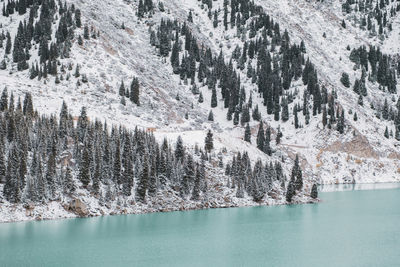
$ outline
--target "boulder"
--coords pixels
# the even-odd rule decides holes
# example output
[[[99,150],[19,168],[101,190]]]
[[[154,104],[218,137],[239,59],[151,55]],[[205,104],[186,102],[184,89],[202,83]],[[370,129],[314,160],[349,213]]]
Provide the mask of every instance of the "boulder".
[[[69,204],[68,210],[71,211],[77,215],[81,217],[87,217],[89,214],[88,208],[87,208],[86,204],[79,199],[73,199]]]

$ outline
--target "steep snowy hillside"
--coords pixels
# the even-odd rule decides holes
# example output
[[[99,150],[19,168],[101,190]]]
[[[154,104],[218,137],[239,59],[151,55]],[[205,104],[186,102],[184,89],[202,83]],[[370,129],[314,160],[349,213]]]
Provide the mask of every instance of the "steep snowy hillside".
[[[357,104],[358,96],[340,82],[341,73],[346,72],[350,74],[352,84],[359,73],[353,70],[353,64],[349,59],[348,45],[352,48],[357,48],[362,45],[379,45],[385,52],[395,56],[398,52],[399,38],[397,29],[389,33],[388,37],[382,41],[375,38],[369,39],[367,33],[359,29],[348,22],[346,28],[342,28],[342,20],[346,19],[341,10],[341,1],[326,1],[322,3],[315,1],[284,1],[256,1],[262,6],[290,31],[292,37],[305,42],[310,57],[318,66],[319,77],[326,86],[337,90],[339,103],[347,109],[356,112],[359,120],[353,122],[352,115],[347,115],[347,121],[350,127],[345,136],[336,136],[329,131],[321,131],[318,126],[314,129],[304,129],[294,137],[295,142],[304,146],[311,147],[311,151],[296,149],[300,153],[307,153],[307,159],[313,165],[314,173],[324,182],[341,182],[353,179],[357,182],[373,182],[399,180],[399,166],[398,140],[383,138],[386,124],[393,130],[395,125],[376,118],[375,113],[368,104],[361,107]],[[385,94],[378,90],[376,84],[368,84],[368,102],[381,106],[386,98],[395,100],[390,104],[394,107],[398,98],[399,94]],[[399,28],[399,15],[394,20],[393,29]]]
[[[353,86],[364,73],[351,59],[351,50],[374,45],[390,57],[390,65],[398,64],[400,48],[399,40],[400,16],[394,12],[398,4],[394,1],[380,10],[393,11],[380,33],[378,15],[371,16],[371,28],[362,26],[363,10],[350,3],[348,12],[343,9],[343,0],[317,1],[296,0],[266,1],[226,0],[102,1],[67,0],[64,9],[62,2],[26,0],[27,5],[55,5],[57,12],[46,16],[38,8],[33,24],[43,19],[53,29],[45,42],[32,30],[33,39],[27,47],[16,48],[18,32],[28,33],[33,6],[25,13],[19,11],[20,0],[14,13],[0,16],[2,34],[0,52],[4,59],[1,63],[0,78],[8,93],[13,93],[15,101],[29,93],[39,114],[58,114],[64,100],[73,119],[77,121],[82,107],[86,107],[89,121],[101,120],[111,126],[122,126],[129,130],[139,129],[153,134],[159,143],[166,138],[173,147],[179,135],[197,163],[205,159],[197,150],[204,147],[208,130],[213,132],[214,146],[207,160],[209,191],[201,194],[200,200],[189,200],[172,180],[145,204],[140,204],[134,196],[123,197],[116,181],[101,180],[99,197],[83,185],[73,196],[49,199],[50,204],[40,204],[26,216],[24,205],[0,204],[0,214],[6,214],[1,221],[22,220],[38,217],[48,218],[76,216],[69,212],[70,202],[78,200],[88,208],[86,215],[145,212],[196,208],[287,203],[287,196],[296,186],[296,202],[309,202],[312,184],[380,182],[400,181],[400,140],[395,138],[400,127],[399,91],[390,93],[374,80],[374,72],[365,83],[366,95],[354,93]],[[297,154],[299,158],[305,187],[298,187],[297,171],[291,172]],[[236,168],[239,153],[247,152],[251,166]],[[43,42],[57,46],[57,53],[44,59]],[[180,181],[185,175],[187,161],[183,162],[175,178]],[[138,84],[140,105],[132,98],[136,80]],[[104,201],[110,183],[114,187],[112,200]],[[132,192],[136,192],[142,168],[135,175]],[[385,104],[390,111],[390,119],[380,118]],[[80,185],[78,163],[73,172],[76,183]],[[350,88],[343,83],[343,73],[349,74]],[[62,176],[64,168],[57,164],[57,173]],[[267,166],[260,177],[257,167]],[[11,50],[6,54],[8,38],[11,42]],[[278,163],[278,171],[268,165]],[[399,82],[400,68],[394,75]],[[32,161],[33,153],[28,152],[28,161]],[[81,26],[77,28],[77,9]],[[23,51],[15,58],[14,50]],[[75,151],[75,144],[65,150]],[[82,145],[93,142],[81,139]],[[113,139],[112,148],[120,145]],[[194,179],[189,186],[191,192],[195,183]],[[65,148],[60,140],[60,152]],[[263,184],[259,193],[257,183]],[[76,161],[82,162],[79,152]],[[392,133],[385,137],[385,129]],[[27,202],[22,191],[22,202]],[[7,143],[6,151],[13,145]]]

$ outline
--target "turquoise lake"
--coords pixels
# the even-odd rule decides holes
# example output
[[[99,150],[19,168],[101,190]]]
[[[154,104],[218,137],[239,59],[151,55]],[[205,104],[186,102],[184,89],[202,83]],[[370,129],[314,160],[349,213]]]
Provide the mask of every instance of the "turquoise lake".
[[[0,266],[187,266],[379,266],[400,266],[400,189],[397,184],[388,189],[338,191],[319,194],[324,201],[318,204],[266,207],[238,208],[120,216],[112,216],[96,218],[0,224]]]

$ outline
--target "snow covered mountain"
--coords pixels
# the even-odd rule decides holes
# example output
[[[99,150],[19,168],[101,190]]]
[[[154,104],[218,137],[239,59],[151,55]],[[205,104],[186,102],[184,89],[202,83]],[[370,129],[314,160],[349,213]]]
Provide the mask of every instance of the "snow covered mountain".
[[[3,195],[0,205],[0,221],[91,215],[266,204],[284,204],[291,201],[296,202],[312,202],[311,191],[313,184],[387,182],[400,180],[400,103],[397,89],[400,72],[400,29],[400,1],[345,1],[333,0],[317,1],[177,0],[101,1],[69,0],[62,2],[47,0],[3,1],[3,14],[0,18],[1,29],[0,66],[0,79],[7,92],[16,99],[31,96],[34,108],[40,114],[59,115],[64,101],[73,121],[78,121],[67,135],[72,139],[68,147],[58,141],[54,177],[57,185],[50,197],[47,188],[45,201],[28,199],[26,182],[20,184],[20,196],[16,202]],[[79,137],[82,106],[86,108],[88,121],[97,120],[110,126],[123,126],[126,132],[138,129],[154,137],[161,144],[165,138],[173,149],[179,135],[189,155],[207,170],[205,181],[208,186],[195,199],[191,196],[196,183],[195,174],[190,175],[187,193],[181,193],[187,172],[187,159],[173,165],[174,175],[161,187],[160,172],[155,177],[157,194],[145,195],[146,201],[137,200],[137,191],[143,172],[143,155],[132,152],[134,171],[130,194],[123,194],[123,184],[114,179],[115,174],[100,180],[99,190],[93,191],[96,161],[93,155],[88,186],[81,181],[82,147],[94,141]],[[65,184],[65,166],[59,162],[68,151],[72,156],[71,163],[72,179],[77,187],[73,194],[61,193]],[[4,141],[4,184],[0,184],[0,193],[7,187],[8,167],[15,141]],[[111,165],[115,163],[115,148],[125,148],[125,137],[121,133],[120,143],[111,138]],[[9,125],[8,109],[2,109],[4,140]],[[203,148],[209,130],[213,133],[213,149]],[[43,173],[48,169],[50,153],[43,152]],[[33,162],[33,147],[26,151],[28,170]],[[36,174],[26,174],[24,181],[35,180]],[[294,162],[297,154],[299,158],[300,172]],[[119,172],[124,177],[125,166]],[[302,178],[299,186],[298,172]]]

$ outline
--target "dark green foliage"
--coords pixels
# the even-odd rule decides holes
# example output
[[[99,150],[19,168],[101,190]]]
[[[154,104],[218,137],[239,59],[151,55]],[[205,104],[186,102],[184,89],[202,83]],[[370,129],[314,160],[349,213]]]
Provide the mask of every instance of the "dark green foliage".
[[[344,111],[343,108],[339,119],[337,125],[337,130],[340,131],[338,132],[342,134],[344,133],[345,123]]]
[[[214,148],[213,141],[213,134],[210,129],[205,138],[205,150],[210,153],[213,148]]]
[[[384,136],[385,138],[389,138],[389,133],[387,125],[385,129]]]
[[[185,156],[185,150],[183,144],[183,142],[181,136],[178,136],[175,149],[175,155],[176,159],[181,161],[182,163]]]
[[[122,80],[119,90],[119,95],[121,96],[125,96],[125,88],[123,80]]]
[[[292,201],[292,199],[295,194],[295,187],[293,182],[291,180],[288,185],[288,187],[286,193],[286,201],[289,203],[293,202]]]
[[[149,156],[145,155],[142,164],[142,171],[141,171],[139,179],[138,184],[136,191],[136,200],[140,202],[145,203],[146,201],[147,190],[148,186],[149,174],[149,162],[148,157]]]
[[[317,199],[318,197],[318,192],[317,185],[315,184],[313,184],[311,192],[311,196],[313,199]]]
[[[81,13],[80,9],[76,9],[75,12],[75,24],[77,28],[80,28],[82,26],[81,19]]]
[[[85,145],[83,150],[81,164],[80,163],[79,174],[79,179],[82,183],[85,188],[88,186],[91,180],[90,175],[90,162],[89,153],[86,145]]]
[[[247,123],[245,130],[244,139],[245,141],[251,143],[251,130],[249,124]]]
[[[347,73],[342,73],[341,79],[340,80],[343,85],[348,88],[350,87],[350,83],[349,76]]]
[[[263,123],[261,121],[259,127],[259,128],[257,136],[257,148],[262,151],[264,151],[265,136],[264,135]]]
[[[211,107],[213,108],[217,107],[218,101],[217,102],[217,97],[215,88],[213,88],[212,92],[211,103]]]
[[[88,25],[85,25],[84,28],[84,34],[83,35],[84,39],[88,40],[89,39],[90,39],[89,33],[89,29]]]
[[[134,78],[132,81],[130,88],[130,92],[129,96],[131,101],[137,105],[140,106],[140,99],[139,101],[140,93],[140,87],[138,78]]]
[[[214,121],[214,116],[212,110],[210,110],[208,117],[208,121]]]

